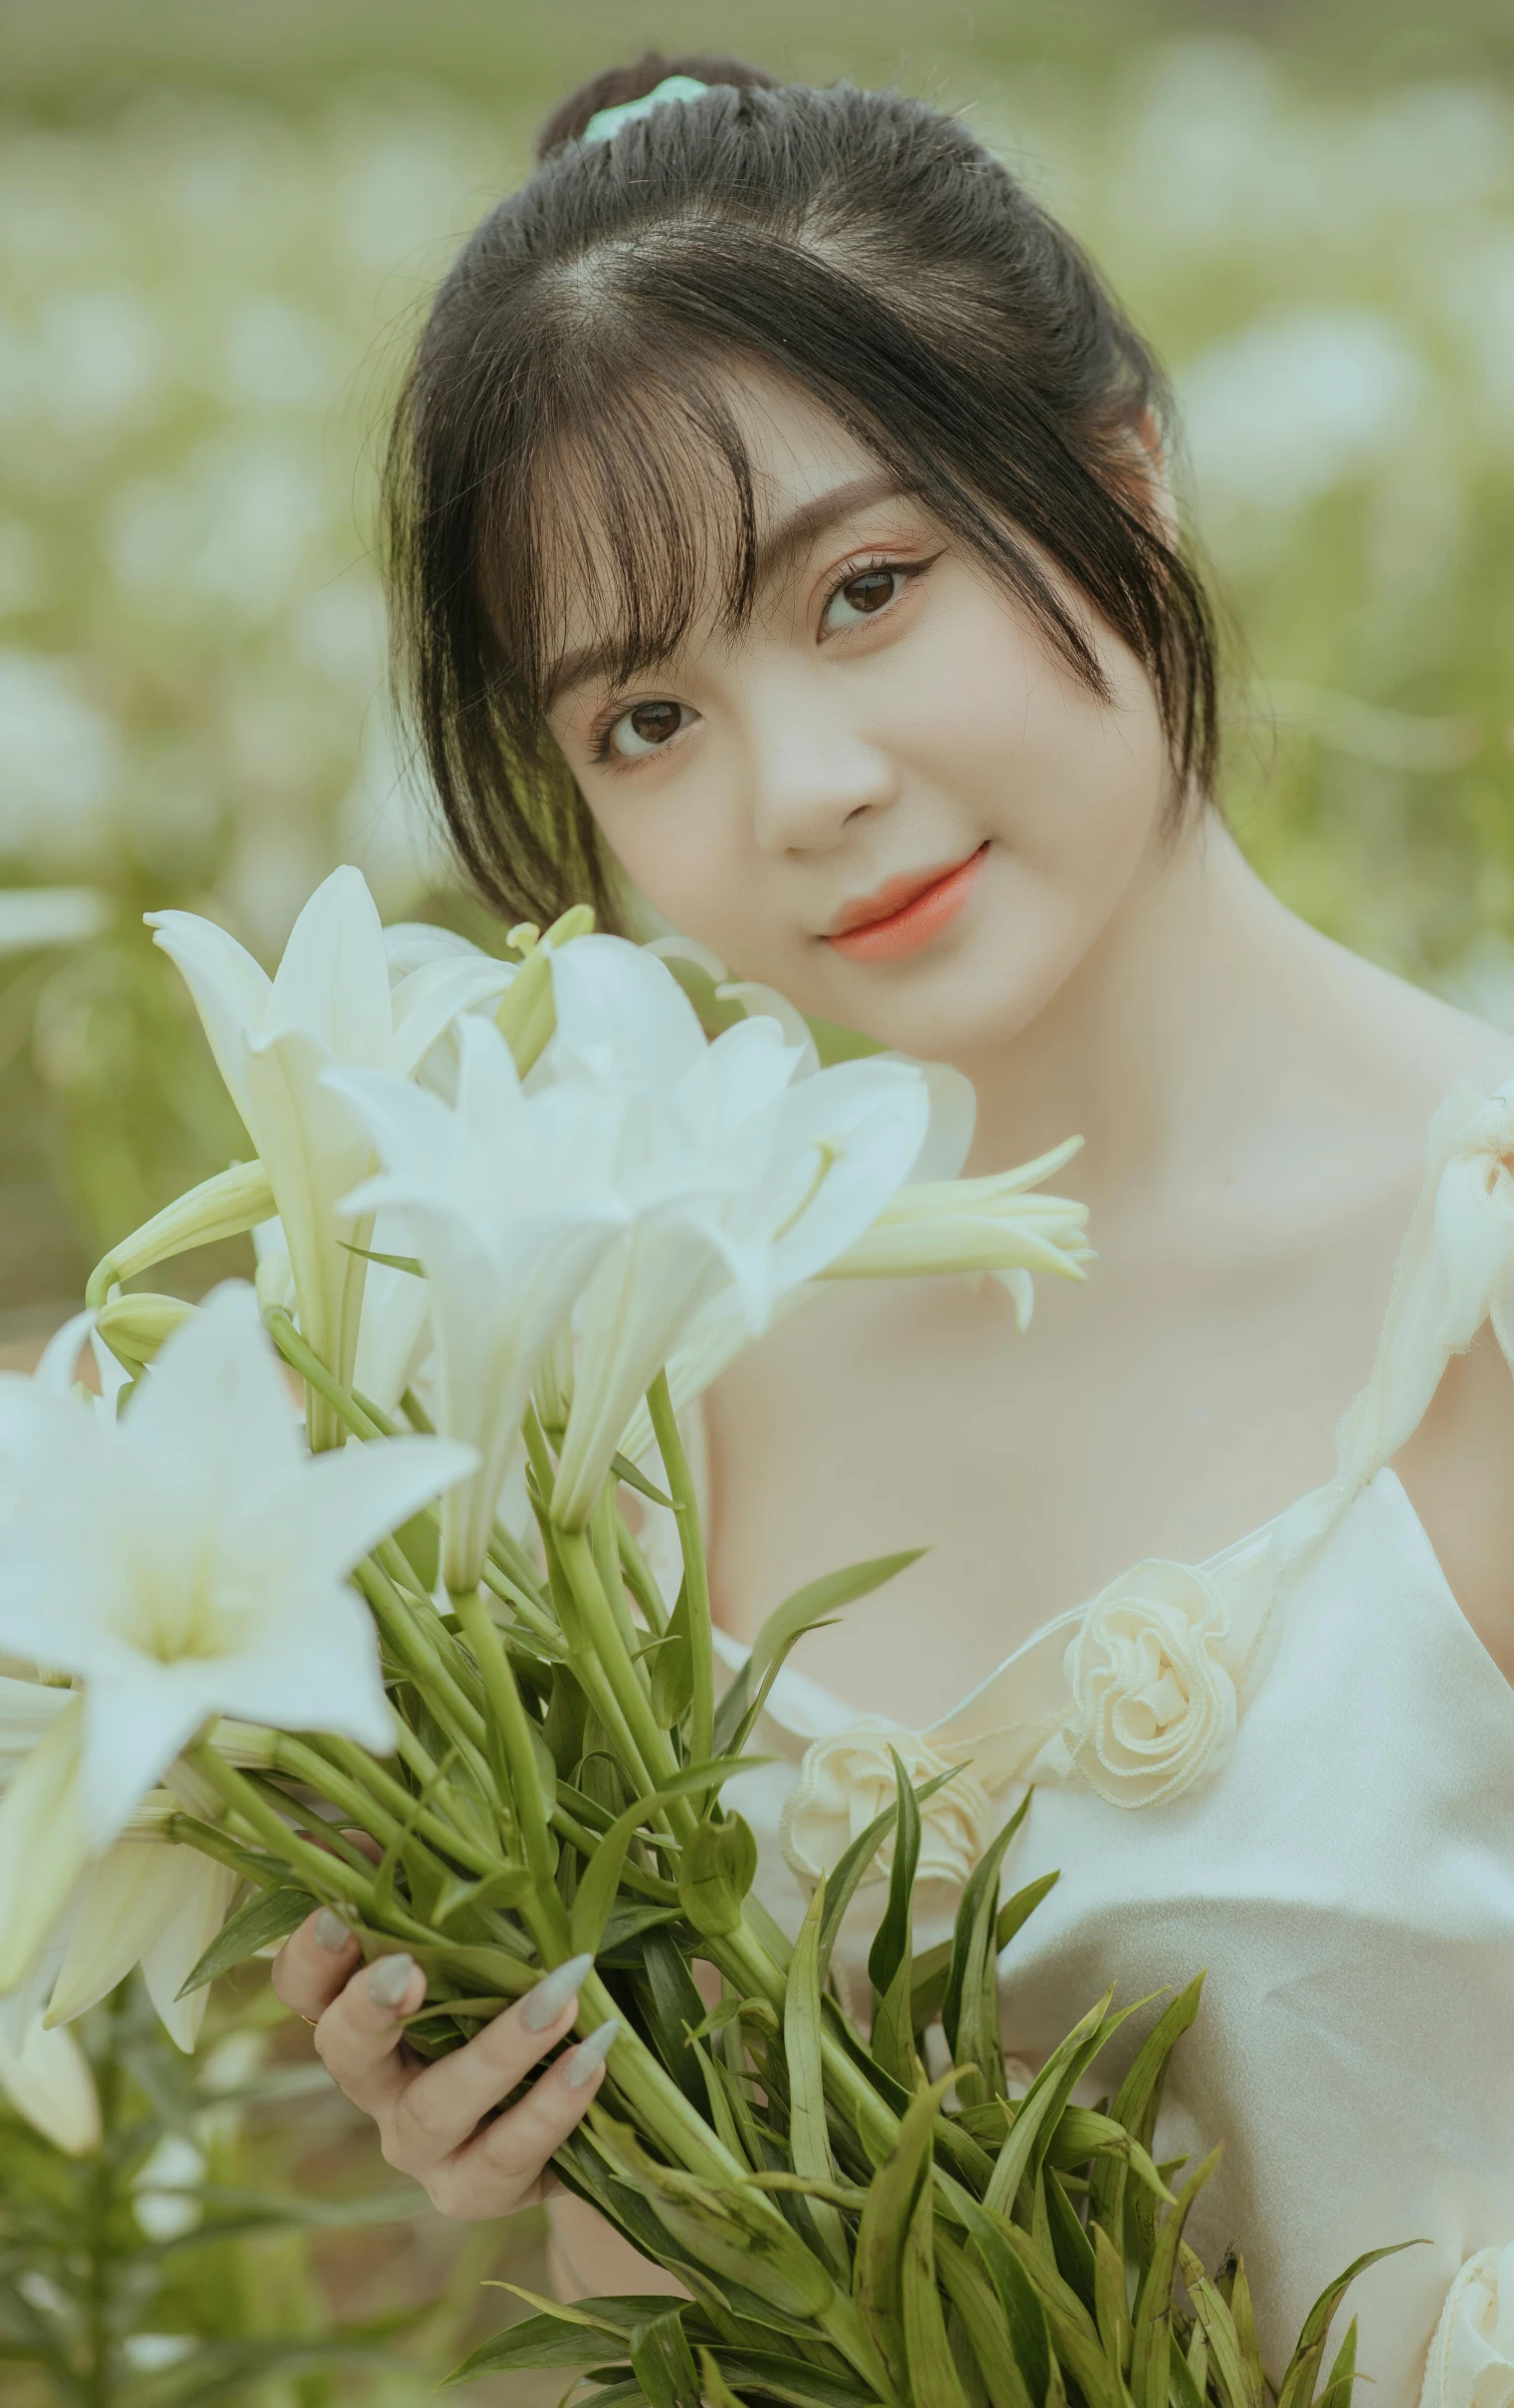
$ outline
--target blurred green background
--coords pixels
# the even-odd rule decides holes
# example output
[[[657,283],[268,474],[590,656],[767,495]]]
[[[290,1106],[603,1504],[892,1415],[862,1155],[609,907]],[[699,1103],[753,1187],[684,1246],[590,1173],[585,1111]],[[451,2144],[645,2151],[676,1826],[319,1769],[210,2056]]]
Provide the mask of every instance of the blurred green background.
[[[823,0],[626,7],[623,0],[7,0],[0,19],[0,1343],[15,1360],[78,1295],[95,1254],[179,1187],[234,1155],[240,1138],[171,970],[144,940],[140,911],[171,903],[212,911],[270,959],[310,887],[339,858],[362,865],[389,915],[448,909],[449,873],[394,746],[384,705],[382,616],[368,552],[373,461],[388,393],[426,296],[464,229],[523,171],[531,128],[568,86],[644,44],[734,48],[800,78],[895,82],[960,109],[1083,235],[1171,365],[1188,414],[1194,507],[1239,631],[1225,800],[1248,849],[1289,902],[1367,952],[1514,1026],[1514,710],[1507,672],[1514,610],[1514,14],[1503,0],[1358,0],[1204,7],[1175,0]]]

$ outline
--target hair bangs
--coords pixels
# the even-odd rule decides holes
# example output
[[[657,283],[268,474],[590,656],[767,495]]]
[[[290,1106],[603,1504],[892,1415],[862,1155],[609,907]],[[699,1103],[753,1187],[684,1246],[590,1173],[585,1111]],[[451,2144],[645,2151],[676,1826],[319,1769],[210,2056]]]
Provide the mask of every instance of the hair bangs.
[[[589,673],[613,687],[631,682],[665,664],[699,627],[735,628],[750,612],[756,592],[757,516],[753,464],[728,396],[731,361],[680,352],[675,378],[652,360],[628,371],[624,355],[604,358],[585,325],[583,341],[565,345],[551,396],[543,396],[538,423],[546,432],[517,465],[505,460],[500,472],[514,490],[500,494],[489,597],[503,671],[538,725],[566,682]]]

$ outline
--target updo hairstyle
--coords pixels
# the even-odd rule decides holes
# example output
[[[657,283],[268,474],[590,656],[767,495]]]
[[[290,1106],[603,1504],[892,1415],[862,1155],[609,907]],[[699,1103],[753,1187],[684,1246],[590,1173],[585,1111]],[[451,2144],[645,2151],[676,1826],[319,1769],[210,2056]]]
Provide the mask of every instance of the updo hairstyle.
[[[647,56],[596,78],[560,105],[541,130],[535,172],[477,226],[437,295],[403,391],[386,464],[386,549],[400,694],[459,855],[479,890],[507,918],[545,919],[580,899],[618,924],[615,871],[544,720],[569,597],[622,678],[643,677],[673,649],[713,597],[731,626],[752,608],[758,522],[751,466],[730,403],[733,370],[776,374],[822,405],[987,566],[1085,689],[1107,695],[1095,652],[1041,565],[1050,560],[1148,672],[1173,763],[1175,810],[1212,792],[1217,748],[1215,631],[1201,576],[1151,504],[1142,449],[1171,430],[1169,392],[1157,363],[1076,243],[956,118],[896,93],[784,85],[732,59]],[[622,123],[609,139],[582,139],[597,111],[648,94],[671,74],[710,88]]]

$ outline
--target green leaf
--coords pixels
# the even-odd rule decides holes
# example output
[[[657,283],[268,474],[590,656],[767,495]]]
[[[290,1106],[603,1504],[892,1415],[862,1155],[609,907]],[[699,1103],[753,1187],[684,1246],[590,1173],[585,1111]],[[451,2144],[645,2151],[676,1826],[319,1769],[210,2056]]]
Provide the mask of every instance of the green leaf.
[[[651,1662],[651,1695],[654,1715],[662,1729],[673,1729],[687,1711],[692,1698],[693,1671],[687,1587],[686,1580],[681,1585],[663,1637],[664,1643]],[[717,1726],[715,1746],[722,1751],[736,1753]]]
[[[821,1935],[820,1958],[821,1982],[825,1984],[834,1947],[846,1911],[883,1838],[891,1831],[897,1818],[897,1805],[890,1804],[851,1843],[827,1878],[828,1904]],[[950,1767],[919,1786],[914,1795],[921,1806],[957,1774],[957,1767]]]
[[[917,2032],[942,2013],[954,1941],[947,1940],[920,1954],[915,1961],[912,2014]],[[1010,1944],[1026,1920],[1060,1879],[1059,1872],[1050,1872],[1028,1885],[1000,1906],[995,1929],[994,1951],[997,1959]],[[916,1794],[922,1805],[948,1775],[938,1775],[932,1783],[920,1787]]]
[[[993,2408],[1043,2408],[1044,2379],[1033,2396],[1015,2336],[993,2285],[983,2269],[938,2223],[934,2237],[937,2267],[944,2288],[958,2315]],[[1040,2325],[1041,2358],[1032,2362],[1041,2366],[1043,2379],[1045,2346],[1043,2317]]]
[[[701,2408],[698,2374],[677,2308],[671,2308],[634,2328],[629,2342],[632,2367],[652,2408]]]
[[[1353,2319],[1332,2367],[1325,2391],[1319,2397],[1318,2408],[1352,2408],[1356,2379],[1356,2358],[1358,2335],[1357,2321]]]
[[[1217,2387],[1223,2408],[1264,2408],[1265,2390],[1261,2365],[1241,2347],[1230,2307],[1195,2252],[1184,2241],[1179,2243],[1178,2262],[1208,2349],[1210,2381]]]
[[[425,1279],[424,1268],[419,1259],[412,1256],[394,1255],[362,1247],[347,1241],[337,1240],[344,1250],[366,1261],[384,1266],[420,1279]]]
[[[870,2052],[876,2063],[909,2093],[915,2088],[919,2067],[910,2012],[912,1961],[907,1952],[899,1963],[888,1988],[875,2010],[870,2035]]]
[[[450,1873],[439,1886],[431,1909],[431,1920],[440,1927],[468,1907],[488,1908],[507,1908],[515,1906],[531,1892],[531,1876],[524,1867],[504,1867],[478,1880]]]
[[[1149,2402],[1167,2408],[1172,2347],[1174,2288],[1178,2271],[1178,2252],[1186,2220],[1198,2193],[1220,2163],[1221,2151],[1217,2148],[1198,2166],[1183,2187],[1158,2230],[1154,2249],[1137,2297],[1130,2366],[1131,2389],[1142,2408]]]
[[[1098,2331],[1111,2367],[1122,2374],[1129,2370],[1133,2331],[1129,2308],[1125,2265],[1122,2253],[1117,2252],[1101,2225],[1094,2224],[1089,2231],[1094,2253],[1094,2312]]]
[[[923,1555],[926,1549],[913,1548],[869,1559],[823,1576],[796,1591],[763,1622],[753,1646],[751,1659],[758,1679],[786,1644],[806,1632],[819,1620],[876,1590]]]
[[[950,2075],[916,2094],[905,2111],[892,2148],[872,2178],[856,2236],[852,2278],[853,2297],[893,2380],[902,2384],[906,2378],[901,2290],[903,2250],[915,2204],[927,2180],[931,2157],[933,2124],[938,2107],[953,2083]]]
[[[791,1960],[784,2002],[784,2047],[790,2103],[790,2152],[795,2172],[812,2180],[835,2182],[839,2173],[829,2140],[822,2057],[823,2026],[818,1969],[819,1934],[825,1906],[825,1883],[823,1878],[813,1894]],[[825,2254],[844,2283],[851,2274],[845,2229],[836,2207],[822,2200],[811,2199],[810,2211]]]
[[[734,1812],[721,1821],[703,1820],[684,1844],[678,1863],[677,1890],[683,1912],[696,1931],[706,1938],[722,1938],[736,1929],[741,1920],[742,1906],[756,1875],[758,1858],[757,1843],[747,1823]]]
[[[559,2303],[509,2282],[485,2285],[507,2291],[538,2310],[492,2336],[441,2382],[440,2388],[463,2383],[485,2373],[596,2366],[625,2351],[634,2332],[667,2311],[666,2295],[613,2295],[591,2298],[573,2304]]]
[[[1048,2056],[1018,2107],[1009,2133],[1000,2150],[985,2201],[986,2207],[1007,2217],[1013,2212],[1021,2183],[1033,2173],[1041,2158],[1037,2143],[1053,2131],[1073,2088],[1106,2039],[1112,1989],[1086,2013]]]
[[[670,1511],[676,1509],[672,1499],[651,1481],[623,1455],[618,1452],[612,1457],[611,1472],[615,1479],[636,1491],[651,1502]]]
[[[915,2401],[931,2403],[931,2408],[970,2408],[950,2348],[937,2282],[933,2243],[933,2204],[929,2184],[921,2186],[908,2226],[901,2266],[901,2317],[910,2392]]]
[[[177,1995],[184,1998],[253,1955],[261,1948],[289,1935],[321,1903],[307,1892],[285,1887],[265,1891],[247,1903],[230,1917],[186,1977]]]
[[[700,2113],[707,2109],[702,2070],[688,2036],[703,2015],[703,2002],[691,1976],[683,1953],[664,1929],[648,1930],[642,1941],[643,1975],[652,2010],[653,2036],[668,2071]]]
[[[1095,2313],[1095,2262],[1093,2246],[1069,2199],[1059,2176],[1043,2164],[1037,2173],[1038,2194],[1043,2199],[1046,2224],[1055,2258],[1062,2275],[1091,2314]]]
[[[759,1631],[748,1658],[725,1693],[717,1714],[714,1743],[718,1749],[739,1750],[790,1651],[804,1634],[848,1604],[876,1589],[914,1561],[926,1550],[912,1549],[859,1563],[824,1576],[795,1592],[768,1617]]]
[[[796,2353],[784,2356],[721,2347],[717,2361],[723,2378],[760,2392],[764,2401],[775,2400],[787,2404],[787,2408],[879,2408],[872,2394],[860,2387],[855,2377],[835,2374],[822,2367],[805,2363]],[[719,2393],[709,2393],[709,2408],[724,2408]],[[601,2398],[595,2397],[584,2408],[601,2408]],[[701,2367],[712,2353],[701,2350]]]
[[[1277,2408],[1304,2408],[1313,2399],[1313,2386],[1323,2360],[1330,2324],[1350,2285],[1369,2267],[1410,2247],[1429,2244],[1414,2241],[1380,2248],[1360,2256],[1320,2295],[1305,2321],[1296,2350],[1289,2362],[1277,2400]]]
[[[1175,2044],[1192,2025],[1198,2013],[1205,1975],[1201,1972],[1168,2007],[1143,2042],[1111,2105],[1111,2114],[1146,2150],[1150,2149],[1168,2062]],[[1117,2240],[1123,2233],[1127,2168],[1112,2157],[1093,2171],[1090,2211]]]
[[[726,2382],[717,2361],[709,2349],[701,2346],[698,2353],[699,2378],[707,2408],[747,2408],[745,2404]]]
[[[956,2057],[963,1997],[970,1983],[980,1979],[990,1926],[997,1923],[999,1878],[1003,1857],[1024,1823],[1034,1792],[1029,1786],[1024,1799],[973,1871],[959,1902],[941,2010],[941,2020],[948,2047]],[[991,2083],[990,2091],[997,2093],[999,2086]]]
[[[640,1827],[676,1798],[695,1790],[715,1789],[738,1769],[747,1769],[747,1759],[723,1758],[685,1769],[661,1790],[634,1801],[611,1825],[584,1866],[570,1911],[570,1934],[573,1952],[597,1953],[615,1903],[629,1845]]]
[[[897,1752],[890,1747],[896,1787],[896,1838],[889,1880],[888,1903],[869,1951],[867,1972],[878,1997],[886,1994],[900,1965],[911,1953],[912,1907],[920,1842],[920,1814],[914,1791]]]

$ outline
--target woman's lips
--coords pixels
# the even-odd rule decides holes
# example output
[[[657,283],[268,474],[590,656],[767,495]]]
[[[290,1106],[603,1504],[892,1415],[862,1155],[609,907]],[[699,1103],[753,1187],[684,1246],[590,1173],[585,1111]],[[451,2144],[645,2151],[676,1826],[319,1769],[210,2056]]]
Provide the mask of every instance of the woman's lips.
[[[942,932],[966,903],[986,860],[988,849],[986,842],[968,859],[912,893],[894,908],[829,935],[826,941],[849,958],[867,961],[898,959],[923,948]],[[886,902],[887,889],[879,897]]]

